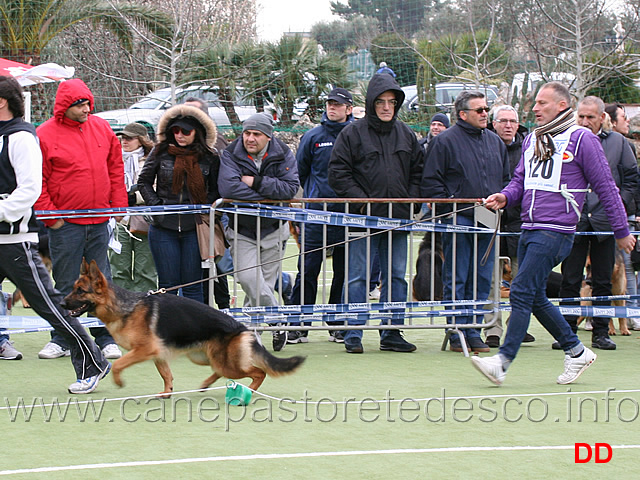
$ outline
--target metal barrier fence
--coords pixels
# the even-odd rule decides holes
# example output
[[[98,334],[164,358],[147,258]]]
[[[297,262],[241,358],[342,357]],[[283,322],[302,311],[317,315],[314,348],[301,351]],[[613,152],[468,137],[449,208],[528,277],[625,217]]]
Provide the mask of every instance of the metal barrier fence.
[[[211,208],[211,215],[227,215],[233,257],[237,258],[242,247],[238,246],[238,229],[247,225],[247,217],[253,217],[257,265],[265,265],[260,255],[264,252],[261,223],[265,218],[279,222],[280,237],[272,247],[275,252],[284,252],[283,242],[287,235],[287,222],[297,226],[299,254],[297,288],[295,305],[283,305],[283,299],[262,303],[255,298],[245,296],[243,305],[229,309],[231,314],[250,323],[257,330],[305,330],[350,329],[448,329],[442,348],[445,348],[450,335],[464,329],[477,329],[494,325],[499,317],[500,291],[499,253],[490,260],[491,276],[498,281],[489,300],[489,286],[478,284],[477,276],[480,260],[486,253],[478,239],[490,237],[497,225],[497,215],[471,200],[387,199],[299,199],[300,203],[262,204],[228,201],[225,207],[215,203]],[[442,292],[434,291],[442,282],[437,264],[442,264],[442,251],[433,247],[420,253],[417,243],[425,236],[430,237],[432,246],[442,234],[451,245],[452,269],[462,268],[457,253],[460,234],[473,237],[471,258],[473,285],[471,290],[456,298],[457,275],[452,277],[449,301],[442,300]],[[350,274],[350,259],[356,250],[359,259],[367,265],[372,265],[375,250],[393,253],[382,256],[381,273],[394,284],[389,288],[383,286],[379,302],[369,303],[367,298],[362,299],[362,285],[371,285],[371,270],[367,268],[362,279],[362,268],[358,268],[355,277]],[[328,268],[327,261],[331,251],[335,254],[333,267],[344,273],[345,282],[341,300],[336,298],[335,291],[327,293]],[[256,267],[241,260],[234,274],[240,282],[234,282],[234,297],[238,297],[238,283],[260,292],[263,288],[264,276],[255,268],[255,285],[247,286],[247,268]],[[416,274],[416,261],[420,254],[422,268],[430,272],[422,277],[428,285],[428,298],[415,302],[414,281]],[[419,209],[426,201],[452,204],[452,213],[440,218]],[[419,210],[408,220],[392,219],[394,204]],[[282,261],[291,260],[292,255],[282,254],[274,261],[278,264],[275,288],[282,293]],[[318,274],[323,279],[319,293],[321,303],[316,305],[316,294],[307,292],[317,280]],[[313,255],[323,265],[317,273],[317,265],[308,274],[306,258]],[[387,217],[371,215],[373,205],[379,210],[381,204],[386,205]],[[364,242],[367,246],[355,249],[353,242]],[[455,323],[457,317],[465,317],[469,323]],[[216,277],[216,266],[211,264],[211,277]],[[398,268],[402,269],[403,279],[397,279]],[[466,354],[464,334],[459,336]],[[487,291],[483,298],[478,298],[478,291]],[[465,209],[459,209],[457,204],[466,204]],[[345,263],[336,266],[335,258]],[[301,208],[301,204],[307,204],[312,208]],[[468,221],[458,222],[463,215]],[[213,293],[208,301],[213,303]]]
[[[302,256],[314,250],[321,253],[322,268],[320,274],[323,279],[319,293],[319,303],[302,302],[298,305],[284,305],[282,301],[270,306],[262,305],[230,308],[229,313],[257,330],[307,330],[348,329],[378,330],[387,329],[447,329],[443,349],[450,335],[469,328],[487,328],[496,324],[501,311],[509,311],[508,302],[500,303],[500,272],[499,241],[495,245],[496,253],[493,263],[493,293],[489,299],[477,299],[475,293],[469,301],[456,298],[454,288],[449,301],[436,299],[436,265],[439,253],[437,249],[431,247],[427,257],[429,288],[429,300],[411,301],[415,293],[413,287],[419,250],[418,241],[427,236],[435,246],[437,235],[450,234],[454,252],[461,235],[470,235],[475,239],[473,256],[476,260],[486,253],[478,249],[478,237],[494,232],[496,218],[476,203],[464,208],[474,212],[473,225],[457,225],[454,217],[464,214],[460,203],[469,204],[472,200],[447,201],[428,199],[399,200],[395,199],[357,199],[343,200],[346,214],[329,210],[338,199],[301,199],[296,201],[319,205],[322,209],[303,208],[297,203],[274,205],[237,202],[217,203],[213,205],[184,205],[114,209],[37,212],[40,218],[99,217],[110,215],[157,215],[206,213],[227,215],[236,227],[240,217],[267,218],[276,220],[283,225],[291,221],[301,225],[299,238]],[[330,249],[343,242],[347,260],[351,241],[364,237],[367,242],[365,261],[368,265],[371,260],[371,238],[377,235],[386,236],[389,246],[393,232],[404,232],[408,243],[407,268],[405,273],[408,295],[405,301],[392,301],[390,292],[378,302],[348,303],[349,288],[346,284],[343,303],[329,303],[326,282],[330,276],[327,266]],[[391,209],[393,203],[421,204],[427,200],[432,203],[451,203],[453,212],[446,217],[437,217],[430,213],[423,216],[415,215],[410,220],[400,220],[369,215],[373,204],[384,203]],[[561,313],[571,315],[640,318],[640,309],[620,306],[560,306]],[[33,317],[15,317],[0,314],[0,331],[11,333],[47,330],[46,326]],[[282,262],[295,261],[300,254],[297,250],[292,254],[288,252],[277,257],[278,281],[282,290]],[[341,242],[332,242],[328,233],[331,226],[345,231],[359,229],[359,237],[347,233]],[[309,229],[320,227],[321,245],[312,249],[307,248]],[[597,297],[551,300],[560,301],[636,299],[640,296],[619,295],[610,297]],[[446,323],[459,316],[473,316],[473,322],[465,325]],[[478,291],[477,273],[478,261],[473,261],[473,293]],[[212,284],[217,276],[215,261],[209,264],[211,274],[208,280]],[[364,325],[348,325],[349,320],[364,321]],[[355,203],[363,214],[350,213]],[[301,262],[301,280],[306,276],[304,262]],[[305,299],[305,281],[301,285],[301,299]],[[389,324],[394,320],[407,320],[403,325]],[[239,296],[238,284],[234,283],[234,295]],[[386,261],[389,270],[393,259],[392,254]],[[349,266],[347,262],[344,266],[346,279]],[[88,324],[94,325],[95,319],[87,319]],[[453,254],[453,265],[459,260]],[[278,246],[284,247],[284,238]],[[483,315],[487,321],[481,324]],[[371,279],[367,273],[366,283]],[[232,270],[229,275],[238,275]],[[285,326],[274,325],[286,322]]]

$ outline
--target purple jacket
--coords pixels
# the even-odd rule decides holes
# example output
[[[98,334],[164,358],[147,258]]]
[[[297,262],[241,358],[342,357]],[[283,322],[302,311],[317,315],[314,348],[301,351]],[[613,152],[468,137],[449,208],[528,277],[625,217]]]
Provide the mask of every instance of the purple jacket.
[[[577,128],[570,136],[562,157],[562,165],[559,184],[565,185],[575,200],[576,206],[580,211],[584,203],[587,188],[591,188],[598,196],[610,221],[616,239],[623,238],[629,234],[625,210],[598,137],[585,128]],[[506,197],[508,206],[521,205],[522,230],[549,230],[564,233],[575,233],[580,216],[567,198],[558,191],[550,191],[539,189],[525,189],[525,159],[534,139],[534,134],[529,134],[523,143],[523,153],[510,183],[502,192]],[[535,169],[531,173],[538,174]]]

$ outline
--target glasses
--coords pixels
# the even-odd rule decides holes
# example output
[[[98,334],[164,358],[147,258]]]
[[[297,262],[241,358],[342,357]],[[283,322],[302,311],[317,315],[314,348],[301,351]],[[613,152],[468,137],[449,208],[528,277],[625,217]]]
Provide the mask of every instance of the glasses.
[[[380,106],[389,105],[393,107],[395,107],[397,104],[398,103],[396,99],[392,100],[376,99],[374,102],[375,107],[376,106]]]
[[[122,140],[129,141],[134,139],[137,137],[132,137],[125,135],[120,135],[120,137]]]
[[[518,124],[518,122],[517,120],[507,119],[497,119],[493,121],[497,123],[510,124]]]
[[[484,112],[487,113],[491,110],[490,109],[489,107],[478,107],[480,108],[472,109],[463,109],[466,111],[473,111],[477,113],[478,114],[480,114]]]
[[[193,130],[194,129],[190,129],[188,130],[184,128],[177,126],[175,126],[170,129],[174,136],[181,132],[183,136],[189,136]]]

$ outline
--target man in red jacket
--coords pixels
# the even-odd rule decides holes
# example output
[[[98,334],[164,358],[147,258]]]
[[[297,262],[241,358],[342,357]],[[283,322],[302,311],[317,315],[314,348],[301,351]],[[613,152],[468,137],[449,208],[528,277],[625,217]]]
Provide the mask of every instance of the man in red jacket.
[[[107,122],[90,114],[94,106],[94,99],[90,90],[82,80],[74,79],[61,83],[57,91],[54,109],[54,116],[37,128],[43,159],[43,179],[42,192],[35,206],[36,210],[101,209],[129,206],[124,180],[124,171],[120,143]],[[55,286],[64,296],[71,292],[73,284],[79,275],[82,258],[96,261],[101,271],[110,279],[111,275],[107,255],[109,236],[107,224],[109,217],[46,219],[45,223],[49,228],[49,239]],[[90,329],[106,358],[119,358],[121,353],[108,331],[103,327]],[[51,340],[39,353],[39,357],[47,359],[69,355],[69,348],[61,337],[54,332]]]

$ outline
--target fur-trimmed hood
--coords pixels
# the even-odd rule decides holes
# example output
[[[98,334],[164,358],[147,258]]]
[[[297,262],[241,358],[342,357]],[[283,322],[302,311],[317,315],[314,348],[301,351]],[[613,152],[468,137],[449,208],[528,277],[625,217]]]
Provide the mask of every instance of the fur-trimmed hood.
[[[167,110],[161,118],[158,124],[157,136],[157,140],[161,142],[166,140],[165,132],[168,126],[176,119],[182,117],[191,117],[198,121],[204,128],[206,132],[206,142],[212,149],[216,143],[217,133],[217,129],[215,124],[212,119],[199,108],[189,105],[180,104],[172,107]]]

